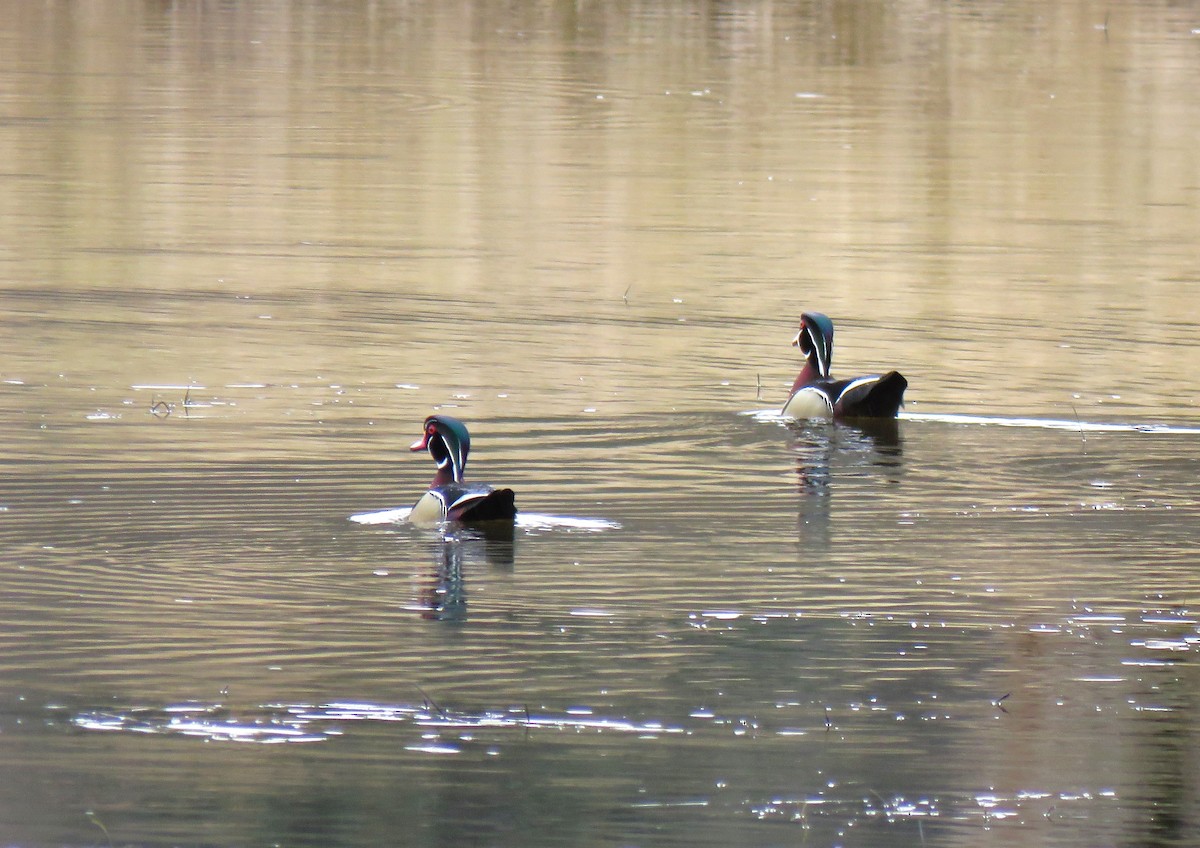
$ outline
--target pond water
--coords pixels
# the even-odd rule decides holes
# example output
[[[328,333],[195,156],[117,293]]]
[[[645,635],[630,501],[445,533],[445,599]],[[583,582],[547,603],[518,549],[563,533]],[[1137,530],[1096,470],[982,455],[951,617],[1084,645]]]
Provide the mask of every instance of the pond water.
[[[1188,6],[1158,1],[1130,7],[1072,3],[514,3],[7,4],[0,42],[0,546],[0,841],[11,846],[112,845],[1190,845],[1200,821],[1196,654],[1200,649],[1200,423],[1194,390],[1200,293],[1200,89],[1194,84],[1200,20]],[[435,409],[464,419],[473,433],[469,478],[513,487],[522,516],[511,538],[349,518],[412,505],[433,475],[429,457],[406,450]],[[900,420],[870,428],[784,421],[776,414],[800,365],[790,342],[803,309],[834,317],[837,375],[899,368],[911,383]]]

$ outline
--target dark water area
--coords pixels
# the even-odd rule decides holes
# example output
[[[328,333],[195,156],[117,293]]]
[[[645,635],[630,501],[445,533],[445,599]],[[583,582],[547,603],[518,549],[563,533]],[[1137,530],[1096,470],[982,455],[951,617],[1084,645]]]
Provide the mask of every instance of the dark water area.
[[[550,4],[122,4],[3,4],[9,27],[0,39],[0,843],[13,846],[114,845],[1191,845],[1200,819],[1195,743],[1200,437],[1193,375],[1200,369],[1196,48],[1200,19],[1178,4]],[[412,504],[430,482],[431,462],[407,449],[433,410],[461,417],[472,430],[469,478],[514,488],[522,516],[511,537],[349,519]],[[782,421],[776,414],[800,365],[790,341],[806,308],[834,317],[839,376],[898,367],[911,382],[901,419],[872,427]]]

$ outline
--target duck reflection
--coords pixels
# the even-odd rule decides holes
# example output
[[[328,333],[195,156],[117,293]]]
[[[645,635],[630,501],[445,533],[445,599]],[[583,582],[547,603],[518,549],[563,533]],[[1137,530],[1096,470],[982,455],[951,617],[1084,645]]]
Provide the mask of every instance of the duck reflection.
[[[863,419],[855,421],[798,421],[788,424],[793,436],[791,446],[796,455],[800,498],[799,515],[799,530],[806,539],[829,543],[831,502],[840,478],[870,476],[878,477],[883,482],[897,482],[902,470],[902,445],[898,421],[894,419]]]
[[[464,621],[467,616],[467,594],[464,575],[464,564],[482,559],[488,567],[503,571],[512,571],[515,560],[514,526],[512,522],[490,522],[486,525],[456,526],[443,529],[432,545],[434,567],[419,595],[418,609],[422,618],[429,620],[450,621]]]

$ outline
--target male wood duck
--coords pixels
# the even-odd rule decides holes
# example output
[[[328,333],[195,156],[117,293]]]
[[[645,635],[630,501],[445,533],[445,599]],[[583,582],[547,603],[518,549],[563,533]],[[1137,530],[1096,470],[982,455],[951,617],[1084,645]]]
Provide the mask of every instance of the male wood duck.
[[[437,471],[428,491],[416,502],[409,516],[409,521],[416,523],[434,523],[442,521],[455,521],[467,523],[494,521],[514,521],[517,512],[514,493],[510,488],[495,489],[484,484],[469,484],[462,481],[470,446],[469,432],[463,422],[446,415],[432,415],[425,419],[423,437],[409,447],[413,452],[428,449],[436,464]]]
[[[802,314],[799,331],[791,344],[800,348],[807,361],[792,387],[790,396],[781,413],[796,418],[894,418],[902,404],[907,381],[900,373],[893,371],[882,374],[839,380],[833,379],[830,372],[832,358],[834,330],[832,320],[822,313],[808,312]]]

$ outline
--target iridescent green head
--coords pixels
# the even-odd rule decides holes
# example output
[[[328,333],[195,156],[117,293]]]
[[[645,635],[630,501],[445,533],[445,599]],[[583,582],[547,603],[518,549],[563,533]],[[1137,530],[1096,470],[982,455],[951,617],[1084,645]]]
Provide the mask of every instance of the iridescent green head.
[[[799,347],[817,373],[823,378],[829,378],[833,351],[833,340],[834,330],[832,320],[822,313],[808,312],[802,313],[799,331],[791,344]]]
[[[446,415],[431,415],[425,419],[423,437],[409,447],[413,451],[428,450],[436,463],[439,477],[444,477],[446,482],[462,482],[470,446],[470,439],[468,431],[464,423],[457,419]]]

